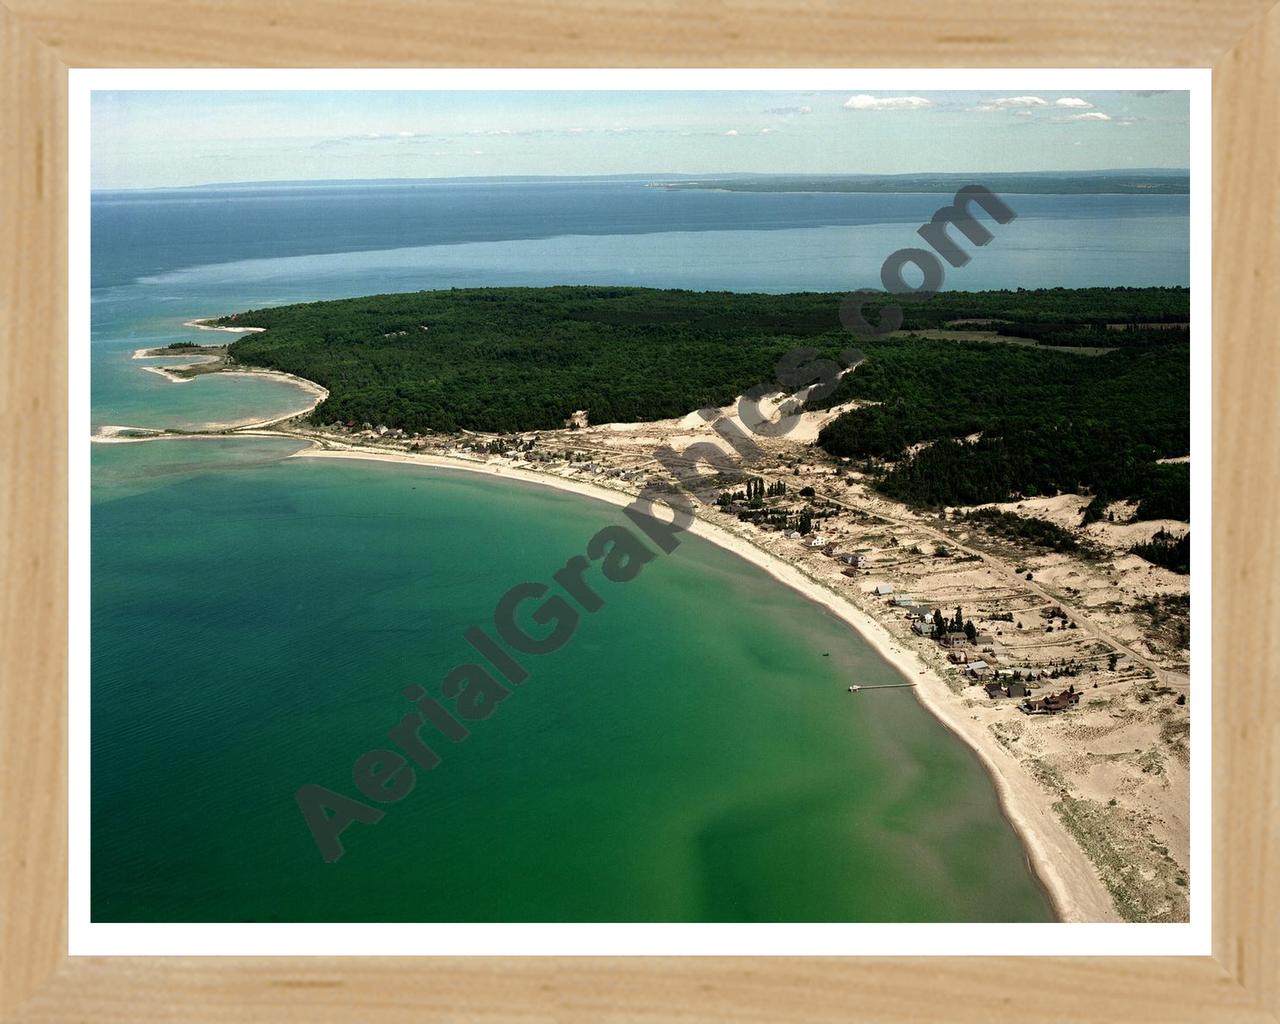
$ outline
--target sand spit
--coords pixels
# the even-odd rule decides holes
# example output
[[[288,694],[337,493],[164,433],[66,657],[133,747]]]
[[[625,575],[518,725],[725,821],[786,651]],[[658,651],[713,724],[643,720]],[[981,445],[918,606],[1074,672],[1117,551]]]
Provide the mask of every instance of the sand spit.
[[[239,334],[263,332],[266,328],[254,327],[232,327],[211,325],[208,320],[217,319],[215,317],[200,319],[195,319],[184,322],[182,326],[194,329]]]

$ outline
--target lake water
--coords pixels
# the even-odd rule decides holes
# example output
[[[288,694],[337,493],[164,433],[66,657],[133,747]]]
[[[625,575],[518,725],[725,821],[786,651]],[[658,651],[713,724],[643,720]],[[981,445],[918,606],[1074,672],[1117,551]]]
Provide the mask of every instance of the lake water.
[[[92,914],[99,921],[544,920],[1047,920],[1051,913],[976,758],[902,690],[851,700],[845,686],[896,678],[848,627],[742,561],[693,537],[625,585],[608,584],[604,609],[582,620],[571,644],[529,665],[531,677],[375,826],[352,825],[341,861],[324,865],[292,798],[309,781],[352,795],[351,764],[410,709],[398,692],[413,681],[432,687],[466,655],[463,630],[490,621],[495,600],[515,582],[547,579],[602,526],[623,521],[619,510],[570,495],[450,471],[291,459],[292,441],[200,440],[93,446]],[[733,194],[646,189],[641,182],[595,182],[200,190],[96,196],[93,208],[93,423],[183,427],[281,413],[305,404],[293,386],[270,380],[214,377],[173,385],[128,357],[134,349],[194,336],[181,321],[267,304],[420,288],[589,282],[776,291],[873,287],[883,257],[907,244],[944,197]],[[1016,219],[947,282],[953,287],[1187,283],[1186,197],[1015,196]]]

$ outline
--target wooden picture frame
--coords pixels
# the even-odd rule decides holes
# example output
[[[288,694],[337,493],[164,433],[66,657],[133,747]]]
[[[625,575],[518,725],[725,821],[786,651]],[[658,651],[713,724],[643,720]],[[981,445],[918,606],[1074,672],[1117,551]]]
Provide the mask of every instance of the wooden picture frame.
[[[1276,208],[1280,158],[1280,10],[1254,0],[1009,7],[974,1],[943,7],[916,0],[896,5],[679,5],[667,0],[641,8],[561,0],[545,5],[314,1],[292,6],[232,0],[198,7],[169,0],[9,0],[0,10],[4,167],[1,191],[4,256],[0,297],[0,580],[0,1019],[5,1021],[402,1020],[690,1020],[1280,1021],[1280,855],[1280,715],[1265,691],[1276,651],[1274,560],[1280,540],[1270,502],[1280,470],[1278,407],[1280,294],[1269,275],[1280,262]],[[1214,540],[1213,957],[1011,960],[1012,950],[963,949],[955,959],[513,958],[74,958],[67,956],[67,205],[67,71],[78,66],[288,66],[315,66],[1212,66],[1214,70]]]

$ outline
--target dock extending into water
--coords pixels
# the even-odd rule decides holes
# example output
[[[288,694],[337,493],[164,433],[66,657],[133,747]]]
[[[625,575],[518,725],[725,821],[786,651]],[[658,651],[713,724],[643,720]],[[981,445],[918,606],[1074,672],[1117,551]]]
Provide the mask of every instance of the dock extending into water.
[[[904,682],[906,683],[890,684],[852,685],[848,687],[848,692],[855,693],[867,690],[913,687],[918,684],[915,682]]]

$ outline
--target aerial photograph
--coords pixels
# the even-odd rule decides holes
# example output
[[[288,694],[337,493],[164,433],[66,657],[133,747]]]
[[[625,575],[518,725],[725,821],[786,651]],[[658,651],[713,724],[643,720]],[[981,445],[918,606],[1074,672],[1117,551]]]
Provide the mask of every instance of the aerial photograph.
[[[89,914],[94,923],[1187,923],[1191,905],[1191,135],[1187,91],[1073,91],[391,90],[94,90],[90,102],[89,336],[72,340],[90,372]]]

